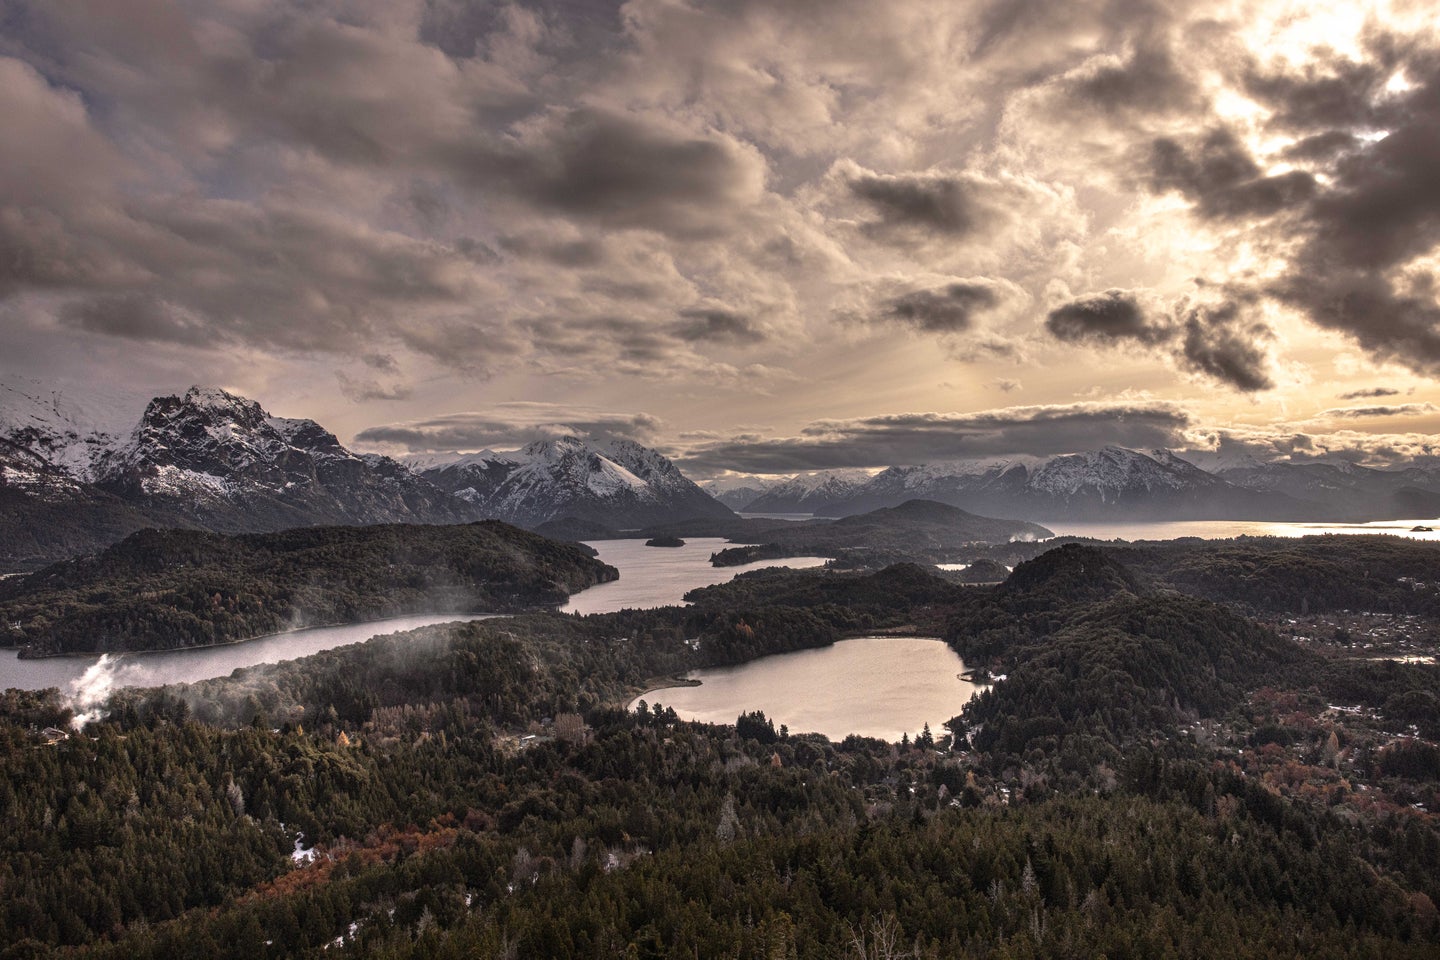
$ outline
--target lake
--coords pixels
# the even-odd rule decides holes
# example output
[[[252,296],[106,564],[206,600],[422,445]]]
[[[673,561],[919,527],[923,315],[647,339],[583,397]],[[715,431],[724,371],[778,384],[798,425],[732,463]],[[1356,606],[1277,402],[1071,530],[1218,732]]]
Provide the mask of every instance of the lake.
[[[1388,534],[1424,540],[1440,540],[1440,532],[1416,532],[1411,529],[1417,526],[1434,526],[1440,529],[1440,522],[1429,519],[1375,521],[1367,523],[1295,522],[1228,520],[1133,522],[1098,521],[1094,522],[1039,521],[1058,536],[1092,537],[1097,539],[1152,540],[1166,540],[1184,537],[1197,537],[1209,539],[1227,539],[1242,536],[1296,537],[1327,534]]]
[[[647,608],[680,603],[684,594],[695,588],[727,581],[739,573],[767,567],[809,568],[823,565],[827,560],[819,557],[801,557],[759,561],[732,567],[712,567],[708,561],[711,555],[731,545],[721,538],[692,538],[680,547],[646,547],[643,540],[596,541],[588,543],[599,552],[599,559],[622,571],[619,580],[593,587],[572,596],[561,612],[584,614],[614,612],[628,608]]]
[[[741,713],[761,709],[777,728],[784,723],[792,733],[817,732],[837,741],[852,733],[896,742],[907,732],[913,740],[927,722],[937,738],[945,732],[941,724],[958,714],[980,686],[959,678],[966,668],[960,657],[939,639],[911,637],[868,637],[844,640],[827,647],[765,657],[738,666],[694,671],[687,676],[702,681],[700,686],[654,689],[639,698],[673,708],[683,720],[733,724]]]
[[[1088,537],[1103,540],[1166,540],[1187,537],[1211,539],[1227,539],[1243,536],[1298,537],[1325,534],[1388,534],[1424,540],[1440,540],[1440,520],[1432,518],[1375,521],[1364,523],[1254,521],[1250,520],[1133,521],[1067,521],[1025,517],[1050,529],[1058,536]],[[814,519],[810,514],[774,514],[767,517],[797,520]],[[1437,532],[1413,531],[1416,526],[1434,526]],[[741,516],[763,516],[758,514]]]
[[[90,677],[112,686],[148,686],[192,682],[228,675],[237,668],[294,659],[377,636],[450,621],[484,619],[492,614],[461,615],[451,614],[410,616],[369,623],[313,628],[215,647],[110,656],[105,662],[102,676]],[[680,603],[684,594],[693,588],[725,581],[741,571],[768,566],[810,567],[824,564],[824,558],[794,558],[761,562],[738,567],[714,568],[707,563],[710,554],[727,546],[721,538],[698,538],[679,548],[650,548],[638,540],[593,542],[603,560],[620,570],[622,579],[591,588],[573,596],[563,611],[583,613],[610,612],[629,607],[654,607]],[[80,682],[100,658],[93,656],[61,657],[22,661],[15,650],[0,650],[0,688],[42,689],[53,686],[65,690]]]

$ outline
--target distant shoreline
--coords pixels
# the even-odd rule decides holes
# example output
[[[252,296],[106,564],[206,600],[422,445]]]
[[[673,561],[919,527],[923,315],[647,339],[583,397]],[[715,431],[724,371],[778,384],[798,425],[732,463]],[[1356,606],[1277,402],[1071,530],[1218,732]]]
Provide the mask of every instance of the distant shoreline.
[[[50,653],[32,656],[24,656],[25,648],[20,646],[10,646],[3,649],[16,650],[20,660],[77,659],[97,658],[103,656],[125,656],[133,654],[165,654],[222,648],[293,635],[319,629],[377,624],[415,617],[440,616],[450,616],[452,612],[418,611],[377,618],[314,624],[255,636],[203,644],[194,644],[175,647],[96,651],[78,651]],[[515,615],[504,612],[463,612],[455,611],[454,619],[467,621]]]

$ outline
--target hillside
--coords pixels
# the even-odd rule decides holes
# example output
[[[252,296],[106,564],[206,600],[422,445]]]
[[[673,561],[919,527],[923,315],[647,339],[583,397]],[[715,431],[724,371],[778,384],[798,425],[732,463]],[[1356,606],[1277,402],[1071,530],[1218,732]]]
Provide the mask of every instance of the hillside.
[[[1224,541],[1159,542],[1106,551],[1132,569],[1181,592],[1212,599],[1240,603],[1254,610],[1298,614],[1349,609],[1377,612],[1440,615],[1440,544],[1401,537],[1374,535],[1329,535],[1298,538],[1246,538]]]
[[[1440,855],[1433,743],[1392,734],[1393,721],[1361,709],[1333,710],[1308,690],[1334,671],[1368,684],[1371,664],[1322,663],[1276,635],[1207,601],[1152,592],[1087,552],[1070,550],[1030,567],[1006,589],[953,586],[915,566],[869,574],[769,573],[701,591],[695,607],[577,617],[549,614],[429,627],[185,687],[119,693],[83,736],[53,739],[74,717],[54,692],[0,696],[0,754],[19,789],[1,789],[0,946],[8,955],[103,960],[179,956],[616,956],[789,957],[1185,956],[1432,957],[1439,939]],[[926,729],[900,743],[794,734],[750,709],[725,726],[682,722],[657,690],[633,710],[618,709],[650,678],[828,643],[861,613],[913,622],[927,611],[950,618],[952,644],[1009,671],[944,732]],[[1430,697],[1436,672],[1413,672],[1396,709]],[[1106,585],[1092,597],[1066,599],[1075,577],[1097,571]]]
[[[419,612],[504,611],[562,602],[571,593],[614,578],[617,573],[573,544],[557,543],[496,521],[439,527],[418,525],[300,528],[279,533],[230,536],[198,531],[144,530],[93,557],[59,563],[19,580],[0,582],[0,639],[28,656],[176,648],[238,641],[307,625],[355,622]]]
[[[731,541],[748,542],[753,546],[726,548],[711,559],[717,566],[732,565],[759,559],[812,555],[835,557],[855,553],[867,558],[890,558],[933,561],[947,559],[954,551],[978,544],[1045,539],[1054,535],[1048,529],[1032,523],[982,517],[946,504],[914,499],[897,506],[837,520],[760,526],[732,534]]]

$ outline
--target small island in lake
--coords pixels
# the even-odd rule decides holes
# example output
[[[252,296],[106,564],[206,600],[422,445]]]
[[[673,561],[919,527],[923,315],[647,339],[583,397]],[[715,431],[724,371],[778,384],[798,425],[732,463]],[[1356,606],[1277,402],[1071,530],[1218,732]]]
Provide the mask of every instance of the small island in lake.
[[[672,535],[659,535],[646,541],[645,546],[652,547],[684,547],[685,541],[679,537]]]

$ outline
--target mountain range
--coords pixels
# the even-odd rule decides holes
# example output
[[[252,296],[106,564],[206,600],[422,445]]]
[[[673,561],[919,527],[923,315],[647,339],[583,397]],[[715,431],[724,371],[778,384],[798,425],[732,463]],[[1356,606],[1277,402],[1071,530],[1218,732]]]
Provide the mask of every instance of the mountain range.
[[[1138,451],[1117,447],[1045,458],[1017,457],[896,466],[880,471],[826,471],[781,479],[737,475],[699,487],[662,454],[628,439],[555,436],[511,452],[427,454],[400,460],[350,450],[315,420],[274,417],[254,401],[217,388],[193,387],[182,396],[154,397],[135,421],[125,423],[125,404],[111,397],[78,402],[38,383],[0,384],[0,569],[21,569],[99,549],[145,527],[190,527],[229,533],[268,531],[321,524],[456,523],[495,518],[524,527],[638,529],[688,521],[717,534],[736,521],[732,507],[750,512],[853,516],[919,499],[951,505],[985,517],[1047,521],[1220,519],[1357,520],[1440,516],[1440,468],[1372,469],[1341,462],[1218,462],[1208,469],[1170,450]]]
[[[602,523],[615,528],[631,529],[692,519],[734,520],[734,513],[686,477],[664,456],[631,440],[616,438],[601,440],[564,436],[537,441],[514,453],[485,452],[442,458],[426,455],[412,461],[420,477],[485,514],[529,527],[564,518]]]
[[[1165,448],[1144,452],[1111,446],[1094,451],[1049,457],[988,458],[891,467],[871,476],[853,471],[818,472],[776,479],[751,476],[711,482],[705,487],[733,508],[746,513],[804,513],[842,518],[918,498],[946,503],[989,516],[1041,520],[1119,520],[1243,519],[1352,521],[1433,517],[1440,513],[1440,469],[1419,467],[1383,471],[1342,461],[1301,463],[1245,461],[1218,464],[1207,471],[1187,457]]]
[[[537,442],[516,453],[437,457],[411,467],[389,457],[352,452],[316,421],[274,417],[254,401],[220,389],[193,387],[182,396],[155,397],[128,428],[118,424],[119,414],[100,403],[100,417],[63,395],[31,383],[0,388],[0,569],[20,569],[100,549],[141,528],[182,527],[237,533],[331,524],[423,523],[445,524],[497,518],[523,527],[566,516],[601,519],[615,527],[637,527],[694,518],[731,519],[734,513],[702,492],[662,455],[629,441],[561,437]]]

